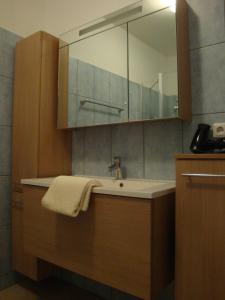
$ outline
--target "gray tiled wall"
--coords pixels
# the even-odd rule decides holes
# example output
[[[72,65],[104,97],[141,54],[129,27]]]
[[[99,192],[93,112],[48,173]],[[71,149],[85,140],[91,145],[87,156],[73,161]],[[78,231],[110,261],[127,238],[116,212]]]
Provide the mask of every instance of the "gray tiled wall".
[[[17,35],[0,28],[0,246],[0,289],[6,287],[12,283],[14,279],[14,275],[11,270],[11,212],[10,190],[11,172],[11,139],[12,117],[13,70],[14,64],[14,54],[16,42],[20,39]]]
[[[105,124],[121,123],[128,120],[133,121],[159,118],[159,91],[146,87],[145,86],[131,81],[126,78],[105,70],[93,65],[77,59],[74,56],[69,58],[68,107],[69,114],[68,117],[68,128],[82,127]],[[177,117],[177,111],[175,108],[177,105],[177,95],[163,95],[163,108],[162,115],[166,118]],[[90,101],[96,101],[103,104],[104,103],[122,108],[122,110],[111,108],[88,102],[83,102],[88,99]],[[127,105],[128,101],[128,89],[129,91],[129,106]]]
[[[128,177],[162,179],[171,179],[175,177],[175,169],[174,154],[178,152],[189,152],[189,147],[193,135],[198,123],[204,123],[225,122],[225,31],[224,0],[187,0],[189,6],[190,50],[192,81],[192,97],[193,115],[192,122],[170,121],[128,125],[121,125],[104,128],[99,127],[95,129],[81,129],[73,131],[73,172],[76,174],[106,175],[108,166],[111,162],[113,156],[121,154],[125,173]],[[125,295],[104,286],[97,284],[93,284],[91,290],[107,299],[134,299],[132,297]],[[86,279],[79,278],[79,285],[87,287]],[[73,283],[77,280],[70,275],[67,276]],[[168,295],[164,299],[171,299]]]
[[[190,50],[192,82],[193,121],[189,122],[172,121],[147,123],[135,125],[123,125],[108,127],[99,127],[94,130],[90,128],[75,130],[73,133],[73,174],[98,175],[107,176],[108,165],[111,163],[113,156],[117,155],[121,156],[125,175],[132,178],[173,179],[175,176],[175,171],[174,154],[178,152],[188,152],[192,136],[199,122],[205,122],[211,124],[218,121],[225,121],[225,39],[224,0],[188,0],[189,7],[190,45]],[[82,151],[82,159],[80,154]]]

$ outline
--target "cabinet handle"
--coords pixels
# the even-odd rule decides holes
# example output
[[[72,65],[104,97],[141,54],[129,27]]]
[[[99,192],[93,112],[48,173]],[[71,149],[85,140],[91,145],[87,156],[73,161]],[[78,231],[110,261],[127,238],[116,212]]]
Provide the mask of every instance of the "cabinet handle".
[[[209,174],[205,173],[204,175],[204,173],[202,174],[198,173],[200,174],[196,173],[185,173],[181,174],[181,176],[188,177],[204,177],[219,178],[225,178],[225,174]]]

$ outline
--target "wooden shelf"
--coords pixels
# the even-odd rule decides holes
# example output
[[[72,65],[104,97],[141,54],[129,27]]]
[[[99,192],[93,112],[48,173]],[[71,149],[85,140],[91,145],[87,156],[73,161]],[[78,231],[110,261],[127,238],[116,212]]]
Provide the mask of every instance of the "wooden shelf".
[[[200,160],[207,159],[224,160],[225,160],[225,154],[184,154],[180,153],[182,154],[176,154],[175,158],[177,159],[175,160],[185,159],[189,159],[191,160],[195,159],[197,160],[202,159]]]

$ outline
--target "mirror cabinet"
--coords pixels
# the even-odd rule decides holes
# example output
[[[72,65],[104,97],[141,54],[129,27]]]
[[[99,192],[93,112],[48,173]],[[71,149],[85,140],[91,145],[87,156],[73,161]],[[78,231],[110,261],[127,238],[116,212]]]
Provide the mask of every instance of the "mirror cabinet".
[[[188,46],[188,30],[187,5],[185,0],[177,0],[176,4],[164,7],[161,0],[143,0],[134,5],[77,29],[69,31],[61,36],[59,53],[58,118],[58,128],[62,129],[95,126],[101,125],[178,118],[188,121],[191,117],[191,91],[190,70]]]

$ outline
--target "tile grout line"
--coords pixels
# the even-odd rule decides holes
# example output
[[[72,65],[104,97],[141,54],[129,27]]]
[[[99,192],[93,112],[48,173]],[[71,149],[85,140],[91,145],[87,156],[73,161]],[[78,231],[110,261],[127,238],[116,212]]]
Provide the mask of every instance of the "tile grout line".
[[[3,74],[0,73],[0,77],[2,77],[8,79],[12,81],[14,80],[14,76],[10,76]]]
[[[218,42],[213,44],[209,44],[202,46],[201,46],[194,48],[189,48],[190,53],[191,52],[194,51],[199,50],[210,47],[222,44],[225,44],[225,41],[220,41],[222,42]]]
[[[225,114],[225,111],[221,111],[223,112],[212,112],[202,113],[198,113],[192,114],[192,117],[199,116],[208,115]]]

